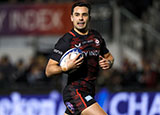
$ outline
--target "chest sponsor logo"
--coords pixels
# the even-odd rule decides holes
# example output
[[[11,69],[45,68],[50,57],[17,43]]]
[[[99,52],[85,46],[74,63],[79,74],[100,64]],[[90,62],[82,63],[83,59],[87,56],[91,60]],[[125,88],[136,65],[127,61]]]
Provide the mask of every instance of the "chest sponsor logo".
[[[79,48],[84,45],[89,44],[87,45],[92,44],[96,44],[96,46],[99,46],[100,45],[100,41],[96,38],[93,39],[95,40],[89,40],[81,42],[82,43],[75,44],[75,47]]]
[[[100,50],[93,50],[91,51],[83,51],[83,53],[86,57],[89,56],[98,56],[100,52],[98,51]]]
[[[80,42],[82,43],[75,44],[75,47],[80,48],[82,46],[87,44],[88,45],[92,44],[93,42],[94,44],[94,40],[87,40],[85,41]]]

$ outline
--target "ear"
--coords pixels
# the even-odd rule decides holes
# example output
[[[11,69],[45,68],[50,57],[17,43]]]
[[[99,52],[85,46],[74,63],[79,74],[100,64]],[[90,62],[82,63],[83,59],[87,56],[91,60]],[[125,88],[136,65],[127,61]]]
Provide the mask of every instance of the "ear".
[[[70,17],[72,22],[73,22],[73,15],[70,16],[72,17]]]

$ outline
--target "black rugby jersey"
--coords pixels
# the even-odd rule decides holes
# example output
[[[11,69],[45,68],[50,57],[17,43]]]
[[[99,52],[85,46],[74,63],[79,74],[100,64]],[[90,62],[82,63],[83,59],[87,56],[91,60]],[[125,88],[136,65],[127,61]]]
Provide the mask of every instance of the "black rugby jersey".
[[[65,52],[71,48],[77,47],[78,48],[82,50],[85,56],[84,57],[84,61],[82,65],[74,72],[68,75],[68,84],[73,84],[71,85],[76,86],[83,85],[84,88],[86,83],[93,85],[94,85],[94,80],[95,82],[99,69],[99,63],[98,65],[99,59],[99,55],[103,55],[109,52],[109,51],[106,47],[105,41],[104,40],[98,32],[94,30],[89,30],[89,31],[88,35],[80,35],[72,29],[72,30],[59,39],[54,48],[51,57],[52,59],[57,61],[59,62],[61,57]],[[86,86],[87,88],[87,85]]]

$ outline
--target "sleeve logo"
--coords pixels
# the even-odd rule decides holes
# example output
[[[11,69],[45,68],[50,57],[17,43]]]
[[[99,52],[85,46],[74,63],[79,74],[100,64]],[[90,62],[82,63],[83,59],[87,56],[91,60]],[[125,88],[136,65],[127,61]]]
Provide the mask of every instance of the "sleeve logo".
[[[63,52],[57,49],[54,49],[53,52],[61,55],[63,54]]]
[[[85,98],[87,102],[91,100],[92,98],[93,100],[92,96],[89,95],[85,97]]]

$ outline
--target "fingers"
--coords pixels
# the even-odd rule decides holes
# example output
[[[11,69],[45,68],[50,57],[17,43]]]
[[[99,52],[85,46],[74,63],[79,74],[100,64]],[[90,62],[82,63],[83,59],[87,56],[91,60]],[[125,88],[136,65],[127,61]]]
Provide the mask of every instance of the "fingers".
[[[81,54],[79,52],[78,56],[77,54],[75,58],[71,59],[70,56],[71,58],[71,53],[70,53],[67,58],[67,59],[72,60],[75,62],[76,60],[77,62],[83,60],[83,58],[82,56],[79,60],[78,58]]]
[[[75,61],[76,67],[76,69],[77,67],[78,69],[83,62],[83,58],[85,57],[81,57],[81,58]]]
[[[109,69],[110,68],[110,64],[109,61],[101,56],[99,56],[100,59],[99,64],[102,69]]]
[[[100,54],[99,59],[100,60],[104,59],[103,58]]]
[[[84,62],[82,61],[75,64],[77,65],[78,66],[79,66]]]
[[[102,65],[108,62],[107,61],[107,60],[101,56],[99,56],[100,60],[99,62],[101,66]]]
[[[102,67],[103,70],[109,69],[111,67],[107,66]]]
[[[78,59],[75,61],[77,63],[82,62],[84,57],[82,57]]]
[[[72,60],[77,61],[78,58],[81,54],[80,53]]]
[[[71,53],[69,53],[69,54],[66,58],[67,60],[70,59],[71,55]]]
[[[80,66],[83,62],[83,55],[80,59],[79,57],[81,54],[76,55],[75,57],[76,58],[70,59],[71,54],[69,54],[67,58],[68,58],[67,61],[67,68],[68,70],[73,69],[81,67]],[[79,59],[78,60],[78,58],[79,58]]]
[[[107,62],[105,63],[101,63],[99,64],[102,69],[109,69],[110,67],[109,63]]]

